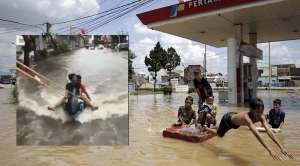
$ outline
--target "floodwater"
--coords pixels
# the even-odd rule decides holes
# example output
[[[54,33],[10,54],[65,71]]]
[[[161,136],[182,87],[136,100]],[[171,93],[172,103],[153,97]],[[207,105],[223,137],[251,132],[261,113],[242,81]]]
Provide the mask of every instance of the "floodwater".
[[[297,160],[283,161],[277,161],[273,160],[250,132],[244,126],[237,130],[232,130],[223,138],[213,138],[203,143],[199,144],[190,143],[178,140],[163,138],[160,131],[164,128],[168,126],[176,120],[176,113],[178,106],[182,105],[186,94],[173,94],[172,96],[156,95],[141,95],[129,97],[129,118],[130,122],[129,135],[129,140],[130,146],[23,146],[16,146],[15,134],[15,114],[14,105],[3,104],[1,110],[2,114],[0,124],[0,165],[14,166],[22,163],[23,166],[41,165],[42,166],[47,165],[51,166],[62,165],[70,166],[77,165],[101,166],[120,165],[134,165],[138,166],[142,165],[159,166],[172,165],[176,166],[181,165],[202,166],[220,165],[231,166],[253,166],[288,165],[296,166],[300,165],[300,128],[299,113],[300,103],[300,92],[294,92],[296,93],[259,91],[259,95],[265,102],[266,110],[270,108],[271,101],[275,98],[279,97],[283,102],[283,108],[286,112],[286,123],[282,132],[277,134],[279,139],[295,156]],[[242,111],[248,109],[220,104],[219,120],[226,111]],[[5,102],[2,98],[5,94],[0,89],[1,102]],[[270,143],[270,139],[266,140]]]
[[[51,80],[50,87],[44,87],[39,85],[31,79],[19,77],[18,82],[19,101],[20,101],[17,111],[17,145],[99,145],[128,144],[128,108],[127,71],[128,67],[127,52],[115,52],[109,49],[97,50],[88,50],[84,48],[62,56],[52,57],[40,61],[35,65],[34,69],[47,77]],[[100,109],[93,111],[87,107],[77,118],[75,123],[70,121],[70,117],[64,112],[61,106],[54,112],[48,110],[47,106],[56,104],[64,95],[65,84],[67,83],[67,76],[70,72],[82,75],[82,82],[91,96],[92,100]]]

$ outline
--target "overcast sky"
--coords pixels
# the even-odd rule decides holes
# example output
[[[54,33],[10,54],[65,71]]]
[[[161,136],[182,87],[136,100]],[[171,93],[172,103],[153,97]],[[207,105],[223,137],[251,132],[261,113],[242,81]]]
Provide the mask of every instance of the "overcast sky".
[[[167,48],[171,46],[175,48],[181,57],[182,65],[177,69],[182,71],[183,67],[193,64],[203,64],[204,45],[200,43],[188,40],[164,33],[157,32],[149,29],[140,22],[136,16],[137,13],[177,3],[177,0],[166,0],[162,2],[161,0],[155,0],[154,2],[123,17],[92,32],[94,34],[118,34],[121,32],[128,32],[130,39],[130,47],[137,57],[134,61],[134,66],[137,73],[141,72],[148,73],[144,65],[144,58],[155,45],[156,41],[160,41],[163,47]],[[9,1],[0,1],[0,18],[5,19],[10,19],[30,24],[38,24],[46,22],[55,22],[84,16],[107,10],[119,5],[127,3],[133,0],[64,0],[11,0]],[[0,21],[0,70],[10,68],[15,65],[15,46],[11,43],[15,41],[15,34],[38,34],[41,30],[32,28],[21,32],[12,32],[16,29],[24,28],[24,26],[15,25]],[[280,42],[273,43],[271,48],[272,64],[289,63],[293,63],[300,68],[300,40]],[[207,67],[209,72],[227,74],[227,53],[226,48],[216,48],[208,46]],[[260,66],[268,64],[268,44],[259,44],[258,47],[262,49],[264,53],[264,60],[258,62]],[[62,27],[60,26],[53,26],[53,31]]]

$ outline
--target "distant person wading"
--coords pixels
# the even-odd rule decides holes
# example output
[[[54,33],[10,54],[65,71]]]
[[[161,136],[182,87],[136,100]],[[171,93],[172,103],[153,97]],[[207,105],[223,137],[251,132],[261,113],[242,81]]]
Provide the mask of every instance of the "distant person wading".
[[[213,95],[212,89],[206,78],[205,78],[201,75],[201,71],[199,70],[195,70],[194,73],[194,81],[193,79],[194,86],[199,98],[199,107],[201,107],[203,103],[207,100],[208,97],[213,96],[212,93]]]

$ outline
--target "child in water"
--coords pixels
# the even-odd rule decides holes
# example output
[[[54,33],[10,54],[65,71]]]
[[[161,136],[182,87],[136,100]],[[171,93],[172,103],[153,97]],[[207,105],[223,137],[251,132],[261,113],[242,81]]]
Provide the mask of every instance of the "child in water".
[[[208,128],[205,129],[212,132],[217,136],[222,137],[224,136],[226,132],[233,128],[236,129],[240,127],[241,126],[248,126],[251,131],[253,134],[269,153],[273,158],[274,159],[279,160],[290,159],[294,159],[293,155],[288,152],[280,143],[268,126],[265,117],[263,113],[264,109],[264,104],[262,100],[258,98],[257,98],[250,101],[250,109],[251,110],[238,113],[234,112],[229,112],[223,115],[219,126],[216,132],[215,130]],[[256,129],[255,125],[253,124],[257,122],[261,122],[262,126],[265,128],[268,135],[277,145],[280,149],[281,153],[276,152],[272,150],[268,144],[264,141],[262,137]]]
[[[180,107],[179,106],[178,115],[178,121],[174,124],[177,126],[186,125],[190,126],[190,125],[195,123],[196,117],[196,112],[192,109],[193,99],[191,96],[187,96],[189,97],[186,97],[185,101],[185,105]]]
[[[281,100],[279,99],[275,99],[273,102],[273,108],[270,110],[268,115],[267,116],[268,123],[272,126],[270,127],[277,129],[281,129],[283,125],[285,117],[285,111],[284,113],[281,109]]]

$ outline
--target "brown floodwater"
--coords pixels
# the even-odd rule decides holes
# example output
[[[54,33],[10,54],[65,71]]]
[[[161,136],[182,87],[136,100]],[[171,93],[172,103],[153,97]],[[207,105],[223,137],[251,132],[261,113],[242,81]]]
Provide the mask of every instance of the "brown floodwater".
[[[16,146],[16,115],[15,106],[10,104],[1,104],[0,129],[0,165],[20,165],[24,166],[41,165],[51,165],[55,166],[60,165],[102,165],[106,166],[113,165],[141,165],[176,166],[181,165],[200,166],[204,165],[211,166],[215,165],[236,166],[259,166],[282,165],[289,165],[296,166],[300,165],[300,123],[299,119],[300,115],[300,93],[275,92],[259,91],[259,95],[265,102],[266,110],[270,108],[271,101],[277,97],[282,99],[283,108],[286,112],[286,121],[283,132],[277,134],[278,138],[287,148],[291,152],[296,156],[296,160],[284,161],[274,161],[268,154],[246,127],[241,127],[237,130],[232,130],[222,139],[215,137],[203,143],[199,144],[190,143],[172,139],[164,138],[161,135],[161,130],[175,121],[177,108],[182,104],[187,94],[173,94],[172,96],[156,95],[141,95],[129,97],[129,107],[130,129],[129,138],[130,146]],[[232,111],[242,111],[248,109],[219,103],[220,111],[218,115],[218,120],[225,112]],[[7,103],[5,97],[9,94],[8,90],[0,90],[1,103]],[[270,138],[266,142],[271,143]]]

